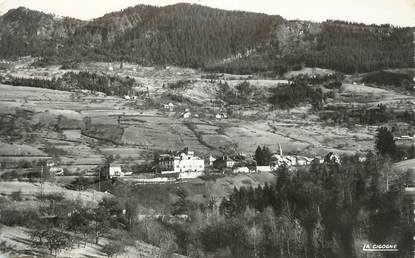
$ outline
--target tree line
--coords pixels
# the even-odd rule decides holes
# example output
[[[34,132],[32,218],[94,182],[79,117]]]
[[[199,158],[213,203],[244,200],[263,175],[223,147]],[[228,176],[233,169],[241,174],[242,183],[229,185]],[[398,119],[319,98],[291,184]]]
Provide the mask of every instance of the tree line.
[[[344,124],[347,126],[356,124],[369,125],[380,125],[389,122],[402,122],[407,123],[413,125],[415,122],[415,112],[409,109],[405,110],[394,110],[393,108],[389,108],[382,104],[373,107],[371,106],[362,106],[353,108],[340,106],[328,106],[319,112],[319,116],[320,120],[328,122],[334,124]]]
[[[84,72],[83,71],[78,73],[70,72],[65,73],[62,77],[54,77],[51,79],[34,78],[14,77],[0,77],[0,83],[18,86],[23,86],[69,91],[84,90],[88,90],[92,92],[101,92],[110,95],[124,96],[130,93],[135,83],[134,79],[129,77],[123,78],[118,76],[102,75],[96,73]]]
[[[297,81],[290,84],[281,85],[277,87],[269,89],[271,94],[268,100],[270,104],[272,104],[274,108],[286,109],[290,109],[298,106],[302,104],[310,103],[314,109],[318,110],[321,109],[326,97],[321,88],[319,87],[310,86],[303,81]]]
[[[399,89],[411,92],[415,92],[415,86],[413,82],[413,77],[415,77],[407,73],[402,73],[387,71],[385,71],[381,70],[383,71],[374,72],[367,75],[362,79],[363,82],[382,86],[392,86]]]
[[[364,158],[357,156],[344,156],[339,161],[327,159],[322,163],[315,161],[308,167],[296,170],[283,166],[276,173],[276,180],[262,186],[235,188],[230,195],[220,199],[209,192],[203,202],[196,202],[184,183],[171,186],[132,186],[112,180],[101,181],[101,191],[111,191],[114,197],[101,200],[97,205],[84,205],[81,200],[70,201],[58,194],[36,195],[41,205],[18,210],[13,203],[25,199],[20,193],[14,193],[7,197],[0,197],[0,223],[10,226],[23,226],[27,228],[32,238],[33,247],[56,254],[64,249],[92,243],[104,243],[103,238],[110,240],[110,244],[102,246],[102,250],[109,255],[121,254],[127,246],[134,246],[137,241],[143,241],[162,248],[156,255],[170,256],[174,253],[195,257],[357,257],[363,256],[361,243],[393,243],[398,245],[397,257],[413,257],[413,221],[412,200],[404,191],[404,187],[413,183],[413,178],[410,173],[396,174],[391,168],[391,154],[394,150],[393,139],[387,129],[380,129],[376,138],[376,153],[368,152]],[[68,188],[82,191],[88,188],[96,188],[96,183],[80,177],[72,182]],[[139,214],[146,214],[147,202],[151,200],[151,206],[162,211],[163,216],[139,219]],[[266,162],[267,148],[259,146],[256,157],[257,162]],[[167,191],[174,197],[168,204],[162,205]]]

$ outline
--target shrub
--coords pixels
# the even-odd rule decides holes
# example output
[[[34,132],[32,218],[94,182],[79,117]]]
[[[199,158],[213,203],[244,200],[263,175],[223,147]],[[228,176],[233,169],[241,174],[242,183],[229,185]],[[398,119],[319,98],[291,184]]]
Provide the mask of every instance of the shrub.
[[[5,253],[14,252],[15,248],[16,250],[16,245],[12,245],[7,243],[8,242],[4,240],[0,242],[0,251]]]
[[[12,171],[7,172],[3,173],[0,177],[2,178],[0,179],[6,180],[10,180],[15,179],[19,177],[18,173],[14,170]]]
[[[10,198],[15,201],[22,201],[22,195],[21,190],[13,192],[10,194]]]
[[[37,230],[31,233],[32,242],[32,246],[37,247],[35,248],[41,247],[45,248],[49,250],[50,254],[55,254],[55,256],[63,249],[72,247],[74,242],[74,238],[69,234],[52,228],[49,228],[45,230]]]
[[[103,246],[102,251],[104,253],[109,257],[112,257],[121,254],[125,252],[125,247],[121,242],[117,241],[115,242],[111,242]]]
[[[191,82],[190,80],[179,80],[179,81],[172,83],[168,83],[167,86],[169,89],[174,90],[186,88]]]
[[[37,224],[33,222],[35,222],[40,220],[40,219],[37,213],[33,210],[23,210],[5,209],[0,212],[0,222],[5,225],[10,226],[25,226],[30,227],[34,224]]]

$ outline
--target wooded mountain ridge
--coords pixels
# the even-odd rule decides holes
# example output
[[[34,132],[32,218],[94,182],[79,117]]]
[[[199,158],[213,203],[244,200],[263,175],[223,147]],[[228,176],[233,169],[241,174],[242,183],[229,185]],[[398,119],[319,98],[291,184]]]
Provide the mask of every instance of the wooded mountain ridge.
[[[413,36],[415,28],[386,25],[369,25],[331,20],[321,23],[285,19],[280,16],[238,11],[228,11],[192,4],[183,3],[162,7],[140,5],[111,13],[90,21],[84,21],[66,17],[62,18],[22,7],[10,10],[0,18],[0,58],[13,58],[28,55],[43,57],[43,63],[54,63],[92,61],[123,61],[134,62],[144,65],[176,65],[203,69],[216,72],[245,73],[267,72],[279,73],[305,66],[328,68],[348,73],[373,71],[378,69],[412,67],[414,52]]]

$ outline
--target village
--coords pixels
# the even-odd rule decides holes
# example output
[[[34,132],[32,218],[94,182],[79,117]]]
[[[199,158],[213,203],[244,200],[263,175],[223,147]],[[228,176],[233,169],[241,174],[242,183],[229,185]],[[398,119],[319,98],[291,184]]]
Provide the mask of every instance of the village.
[[[198,156],[192,151],[187,148],[180,151],[171,151],[168,153],[160,154],[156,157],[151,170],[143,173],[134,173],[128,170],[124,164],[116,163],[108,163],[100,167],[97,176],[104,179],[119,179],[141,184],[169,183],[184,180],[193,179],[207,175],[227,175],[265,173],[276,173],[278,168],[285,167],[291,170],[295,170],[309,165],[313,162],[323,163],[325,159],[335,160],[336,162],[340,162],[340,158],[337,154],[330,153],[324,158],[318,156],[313,158],[295,155],[284,155],[281,146],[278,153],[271,153],[266,165],[257,163],[254,156],[241,153],[233,155],[225,155],[217,157],[210,155],[204,158]],[[52,160],[46,161],[46,172],[51,176],[65,176],[64,169],[62,168]]]

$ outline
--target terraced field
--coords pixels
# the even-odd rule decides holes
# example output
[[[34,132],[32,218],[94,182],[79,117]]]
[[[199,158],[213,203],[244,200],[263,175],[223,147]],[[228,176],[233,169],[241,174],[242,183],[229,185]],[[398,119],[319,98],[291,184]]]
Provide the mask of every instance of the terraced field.
[[[32,162],[42,159],[59,158],[59,164],[73,172],[90,171],[103,164],[108,156],[115,157],[118,162],[129,165],[150,161],[155,150],[176,150],[188,147],[203,157],[209,154],[220,155],[223,150],[231,148],[238,152],[252,154],[258,145],[266,145],[276,152],[280,145],[285,153],[300,153],[306,155],[324,155],[328,152],[350,153],[363,152],[373,148],[373,139],[376,128],[359,126],[351,129],[323,125],[311,111],[311,106],[307,105],[292,109],[289,113],[283,110],[271,110],[268,106],[259,104],[247,109],[236,110],[234,115],[228,119],[215,119],[216,114],[223,111],[221,107],[213,105],[211,101],[217,97],[219,85],[217,80],[202,79],[203,74],[194,70],[174,67],[160,68],[142,67],[126,64],[122,70],[115,67],[113,71],[109,71],[107,63],[83,64],[80,69],[110,74],[135,77],[139,84],[138,91],[147,91],[151,101],[143,98],[133,101],[126,100],[122,98],[84,92],[68,92],[18,86],[0,85],[0,117],[2,124],[0,132],[0,161],[14,163],[24,160]],[[338,103],[355,99],[390,104],[413,100],[413,98],[384,89],[380,89],[365,85],[355,85],[350,82],[343,85]],[[266,95],[268,88],[287,81],[224,74],[222,78],[232,87],[246,80]],[[29,76],[58,76],[63,71],[56,71],[56,67],[46,68],[38,71],[34,68],[22,67],[17,73]],[[165,85],[179,80],[190,80],[191,84],[181,89],[169,90]],[[192,102],[178,102],[166,97],[168,92],[183,96]],[[316,69],[306,69],[302,72],[313,74],[327,74],[331,71]],[[175,106],[171,113],[163,109],[163,104],[173,102]],[[192,117],[184,119],[183,114],[187,108],[193,113]],[[299,74],[286,74],[287,79]]]

